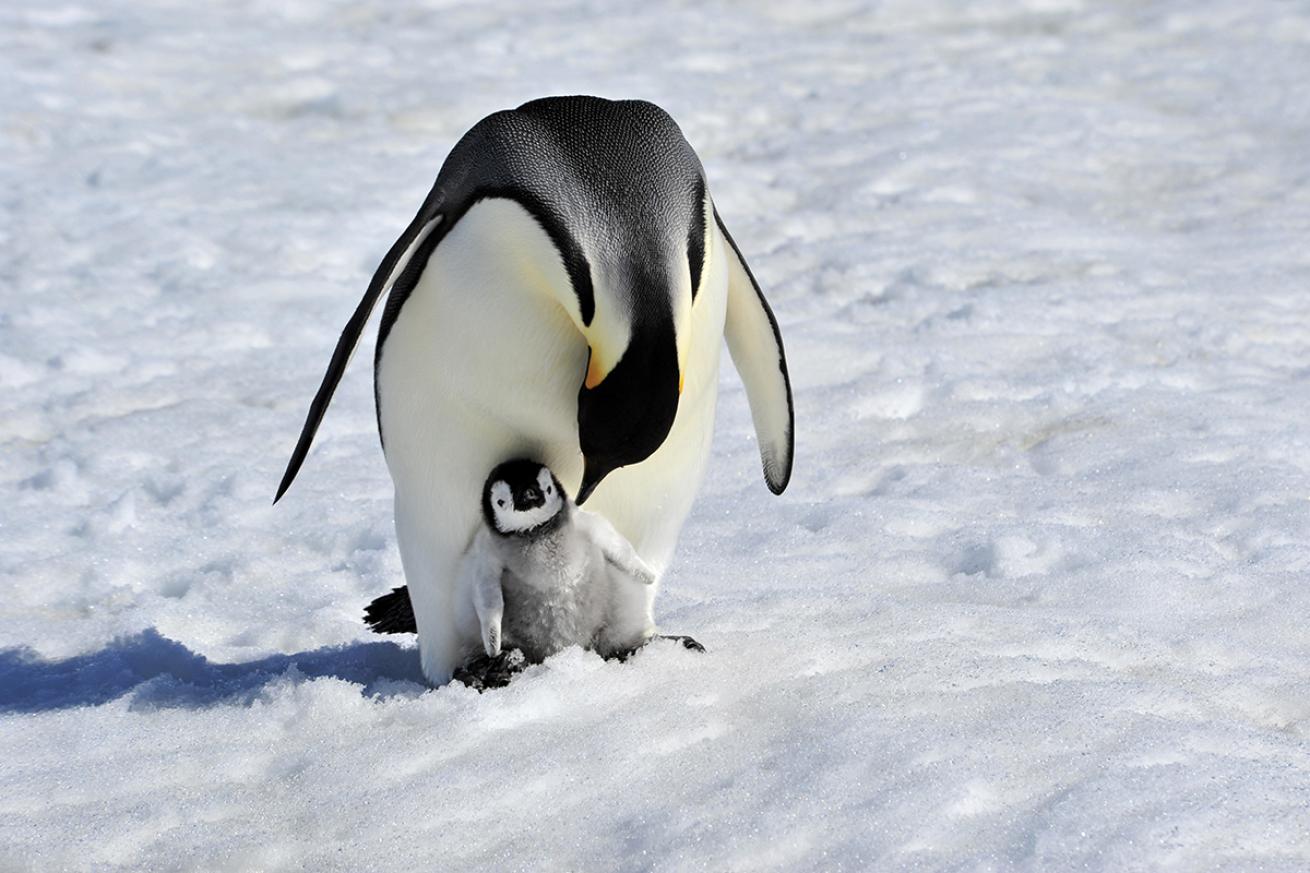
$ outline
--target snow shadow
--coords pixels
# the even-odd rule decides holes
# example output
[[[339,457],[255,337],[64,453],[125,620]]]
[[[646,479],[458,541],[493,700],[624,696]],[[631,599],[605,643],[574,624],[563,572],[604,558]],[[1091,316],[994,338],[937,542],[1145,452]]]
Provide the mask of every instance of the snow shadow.
[[[389,642],[358,643],[232,664],[214,663],[152,629],[113,642],[100,651],[63,660],[43,660],[28,648],[0,650],[0,712],[30,713],[106,703],[126,694],[133,694],[133,708],[203,708],[219,705],[248,705],[269,685],[280,681],[333,677],[361,685],[363,696],[418,695],[424,688],[417,652]]]

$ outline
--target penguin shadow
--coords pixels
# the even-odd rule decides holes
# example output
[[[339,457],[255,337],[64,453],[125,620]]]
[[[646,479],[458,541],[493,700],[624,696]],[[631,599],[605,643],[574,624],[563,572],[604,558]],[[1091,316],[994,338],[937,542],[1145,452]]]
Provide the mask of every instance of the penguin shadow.
[[[0,713],[34,713],[101,704],[132,694],[131,708],[151,709],[162,708],[201,709],[225,705],[250,705],[268,687],[279,682],[331,677],[358,684],[364,696],[417,696],[426,690],[416,650],[387,642],[357,643],[290,654],[275,655],[244,663],[215,663],[151,628],[132,636],[118,639],[99,651],[62,660],[43,660],[26,648],[0,649]]]

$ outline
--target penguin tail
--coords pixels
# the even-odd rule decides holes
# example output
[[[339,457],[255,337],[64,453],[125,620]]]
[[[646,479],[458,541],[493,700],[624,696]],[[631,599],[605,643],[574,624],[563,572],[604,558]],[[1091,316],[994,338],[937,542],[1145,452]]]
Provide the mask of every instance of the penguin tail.
[[[401,586],[374,600],[365,608],[363,620],[373,632],[381,634],[418,633],[413,610],[406,586]]]

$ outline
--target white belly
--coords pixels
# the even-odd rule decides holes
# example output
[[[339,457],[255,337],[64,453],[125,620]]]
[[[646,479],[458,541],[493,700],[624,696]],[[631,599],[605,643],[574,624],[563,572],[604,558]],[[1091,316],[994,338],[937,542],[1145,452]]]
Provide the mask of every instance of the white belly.
[[[455,567],[481,521],[480,496],[485,478],[496,464],[515,457],[530,457],[550,466],[572,495],[580,483],[583,461],[578,442],[576,397],[588,361],[585,341],[551,293],[551,283],[568,283],[555,249],[527,212],[511,201],[493,199],[472,208],[441,242],[386,338],[377,370],[378,403],[386,458],[394,483],[398,542],[418,628],[423,671],[436,685],[448,681],[470,641],[457,639],[453,603]],[[691,339],[678,412],[666,442],[643,463],[611,472],[585,506],[608,518],[658,573],[667,566],[700,482],[711,442],[726,294],[726,274],[719,235],[714,231],[705,279],[693,310]]]

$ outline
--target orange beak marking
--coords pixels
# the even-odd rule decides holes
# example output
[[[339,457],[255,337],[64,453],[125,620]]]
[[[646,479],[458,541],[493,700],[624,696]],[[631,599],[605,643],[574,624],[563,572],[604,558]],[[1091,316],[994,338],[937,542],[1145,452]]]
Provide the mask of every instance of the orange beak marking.
[[[594,389],[603,381],[605,374],[601,371],[599,363],[594,354],[589,357],[588,367],[584,384],[587,389]]]

